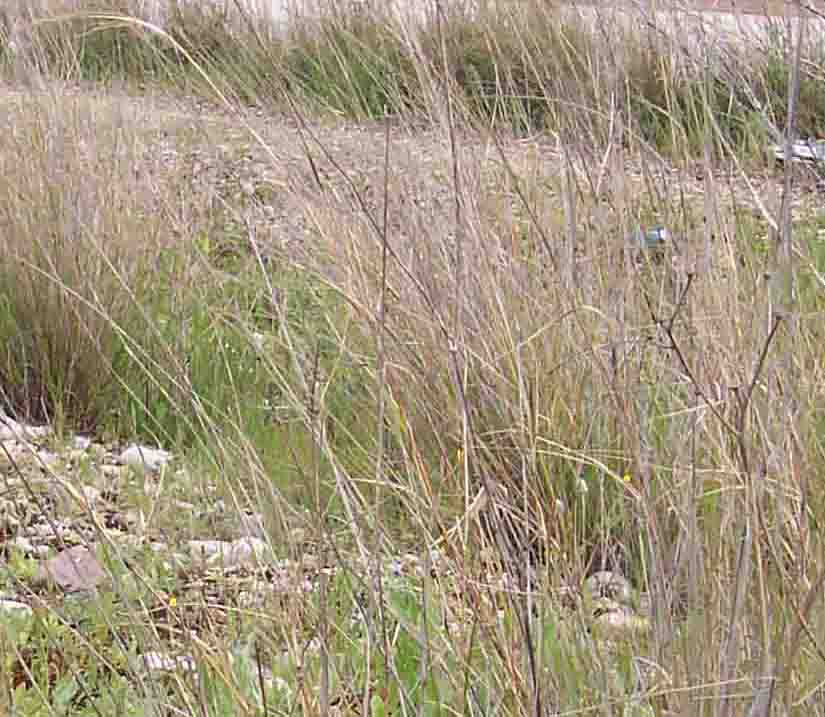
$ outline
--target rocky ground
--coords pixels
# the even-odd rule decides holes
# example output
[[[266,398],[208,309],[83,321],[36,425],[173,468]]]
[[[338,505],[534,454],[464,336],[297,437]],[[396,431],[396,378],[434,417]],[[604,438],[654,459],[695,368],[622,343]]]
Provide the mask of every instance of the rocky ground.
[[[27,426],[2,415],[0,431],[0,621],[52,610],[59,616],[109,594],[124,610],[133,612],[137,602],[161,631],[174,624],[207,625],[217,633],[226,622],[229,608],[271,615],[275,621],[286,610],[303,611],[306,601],[317,595],[322,581],[332,581],[341,572],[370,575],[375,566],[354,555],[334,559],[302,535],[289,536],[297,557],[285,557],[282,547],[271,543],[262,514],[235,511],[222,500],[199,499],[186,491],[191,482],[177,456],[150,446],[106,446],[82,436],[56,437],[48,427]],[[558,606],[570,611],[584,597],[592,607],[593,629],[606,640],[648,631],[646,597],[635,593],[620,574],[597,571],[583,584],[557,591]],[[434,547],[426,557],[417,553],[383,557],[384,592],[392,588],[416,593],[425,578],[459,582],[455,567],[442,549]],[[164,648],[142,653],[143,669],[151,673],[197,672],[197,664],[182,640],[170,634]],[[496,602],[516,587],[496,568],[492,559],[487,575],[481,577],[495,613]],[[176,535],[165,530],[155,514],[169,509],[188,516],[188,529]],[[452,607],[456,630],[460,630],[467,607],[458,596]],[[361,615],[355,610],[352,629],[358,632]],[[317,640],[311,640],[303,649],[318,650]],[[289,660],[289,649],[285,646],[281,659]],[[277,681],[269,667],[266,680]]]

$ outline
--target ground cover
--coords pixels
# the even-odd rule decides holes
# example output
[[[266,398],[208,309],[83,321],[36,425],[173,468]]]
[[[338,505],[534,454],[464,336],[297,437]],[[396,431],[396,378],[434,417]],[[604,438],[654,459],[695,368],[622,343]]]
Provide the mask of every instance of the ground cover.
[[[255,18],[182,7],[165,29],[140,23],[140,7],[120,3],[62,13],[24,6],[1,15],[3,130],[0,134],[0,473],[0,651],[3,710],[20,714],[572,714],[820,714],[822,674],[822,318],[825,251],[819,168],[774,159],[789,117],[796,136],[817,136],[821,114],[821,60],[813,42],[795,55],[795,37],[766,35],[761,47],[680,46],[664,35],[580,22],[542,2],[498,9],[493,16],[444,11],[416,30],[373,7],[331,8],[276,39]]]

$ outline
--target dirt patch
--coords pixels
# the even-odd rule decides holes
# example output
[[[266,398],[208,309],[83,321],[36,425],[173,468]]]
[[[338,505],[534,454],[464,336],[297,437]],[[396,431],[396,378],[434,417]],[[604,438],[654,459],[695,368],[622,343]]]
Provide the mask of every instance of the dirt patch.
[[[152,154],[145,159],[160,174],[197,176],[199,191],[230,199],[244,194],[266,244],[299,247],[317,239],[312,218],[322,209],[359,214],[361,205],[354,196],[358,191],[371,211],[382,204],[375,191],[383,183],[386,127],[380,123],[308,119],[299,122],[295,117],[255,110],[227,111],[210,104],[165,96],[134,96],[124,92],[99,93],[71,87],[60,89],[52,87],[40,100],[53,102],[88,101],[92,113],[129,117],[154,138]],[[402,178],[399,202],[428,208],[431,223],[448,226],[452,220],[450,148],[443,133],[431,128],[394,127],[391,132],[391,175]],[[510,180],[505,164],[519,175],[533,176],[549,187],[558,180],[559,150],[551,136],[540,134],[527,138],[499,137],[498,144],[488,135],[463,132],[457,139],[463,167],[479,197],[496,197]],[[683,195],[698,200],[706,189],[690,170],[678,169],[660,157],[642,162],[639,157],[615,157],[618,177],[632,197],[645,194],[644,174],[652,172],[661,179],[678,177]],[[755,194],[764,199],[781,195],[781,180],[765,170],[745,181],[733,167],[719,168],[721,181],[730,189],[730,203],[758,207]],[[35,102],[31,91],[0,85],[0,98],[6,104]],[[794,188],[796,204],[818,200],[808,182]],[[584,187],[588,167],[597,166],[602,157],[594,155],[578,167]]]

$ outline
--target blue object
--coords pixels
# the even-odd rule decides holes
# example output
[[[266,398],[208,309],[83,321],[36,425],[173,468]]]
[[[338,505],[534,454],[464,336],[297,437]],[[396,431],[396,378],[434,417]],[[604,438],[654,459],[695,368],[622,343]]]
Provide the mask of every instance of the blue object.
[[[630,243],[638,245],[642,250],[651,250],[662,249],[670,240],[671,236],[666,227],[660,226],[655,227],[644,231],[638,227],[633,233],[629,239]]]
[[[808,139],[794,141],[791,146],[791,155],[793,160],[816,163],[825,160],[825,141],[821,140]],[[778,161],[785,161],[785,148],[784,143],[774,145],[774,155]]]

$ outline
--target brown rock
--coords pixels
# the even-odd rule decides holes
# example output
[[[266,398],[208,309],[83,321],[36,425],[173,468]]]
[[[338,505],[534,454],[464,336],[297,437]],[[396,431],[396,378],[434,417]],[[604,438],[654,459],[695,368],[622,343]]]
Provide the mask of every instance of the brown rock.
[[[103,582],[108,576],[94,554],[86,546],[80,545],[62,551],[39,567],[34,580],[39,584],[53,584],[68,593],[86,591],[91,591]]]

